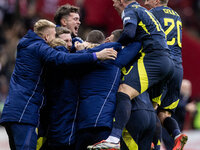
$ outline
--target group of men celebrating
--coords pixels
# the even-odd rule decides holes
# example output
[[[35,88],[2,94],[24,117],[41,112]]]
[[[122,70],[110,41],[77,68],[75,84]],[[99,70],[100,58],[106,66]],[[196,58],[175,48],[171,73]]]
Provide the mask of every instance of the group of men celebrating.
[[[58,8],[54,18],[56,25],[48,20],[42,19],[36,22],[34,26],[34,30],[29,30],[27,34],[21,39],[17,47],[17,51],[16,64],[10,82],[9,94],[6,101],[0,122],[6,129],[9,139],[10,148],[18,150],[29,150],[42,149],[53,150],[57,149],[61,150],[110,149],[134,150],[132,149],[148,150],[152,149],[156,150],[160,150],[161,134],[161,125],[166,128],[169,133],[175,139],[173,150],[182,150],[188,138],[185,134],[181,133],[177,123],[171,116],[179,102],[180,90],[183,74],[181,51],[181,43],[182,25],[180,17],[176,12],[167,6],[168,0],[145,0],[145,5],[152,9],[149,11],[140,5],[134,0],[113,0],[113,5],[122,18],[123,24],[123,30],[116,30],[106,40],[101,31],[92,31],[88,36],[85,42],[78,38],[78,30],[80,25],[79,8],[69,5],[64,5]]]

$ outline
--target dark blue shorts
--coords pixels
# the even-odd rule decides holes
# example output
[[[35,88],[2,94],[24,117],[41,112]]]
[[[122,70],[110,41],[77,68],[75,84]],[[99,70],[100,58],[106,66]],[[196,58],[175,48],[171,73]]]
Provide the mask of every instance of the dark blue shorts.
[[[137,149],[146,150],[151,149],[151,142],[152,142],[155,129],[156,121],[156,114],[154,111],[140,110],[134,110],[136,111],[132,111],[131,114],[129,121],[126,126],[126,130],[128,131],[123,131],[123,133],[121,143],[121,150],[128,150]]]
[[[165,87],[164,86],[164,91],[161,98],[161,104],[158,109],[164,110],[168,110],[173,113],[174,113],[176,108],[178,105],[180,98],[180,90],[182,82],[183,76],[183,69],[181,64],[179,65],[175,65],[174,68],[173,74],[170,80],[168,80],[168,81]]]
[[[130,86],[135,89],[140,93],[142,93],[148,89],[150,89],[154,91],[155,88],[159,89],[160,92],[159,93],[157,92],[158,95],[154,95],[152,96],[155,97],[162,93],[162,88],[164,85],[164,84],[172,74],[172,68],[173,64],[171,59],[169,58],[168,53],[164,53],[153,52],[149,53],[141,53],[141,55],[137,61],[133,63],[133,64],[126,72],[123,78],[122,79],[122,83],[124,83]]]
[[[37,140],[36,127],[35,127],[31,125],[23,124],[13,123],[9,123],[5,125],[6,131],[8,135],[9,139],[10,148],[12,149],[19,150],[36,150]]]

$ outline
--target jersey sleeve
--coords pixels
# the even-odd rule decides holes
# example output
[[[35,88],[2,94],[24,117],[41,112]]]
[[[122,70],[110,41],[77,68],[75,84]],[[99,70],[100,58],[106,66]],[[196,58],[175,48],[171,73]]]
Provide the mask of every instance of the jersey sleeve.
[[[140,50],[141,48],[141,43],[139,42],[134,42],[125,47],[120,51],[119,52],[116,61],[115,59],[115,64],[119,67],[121,68],[127,65],[132,62]]]
[[[126,26],[128,24],[133,24],[137,26],[138,22],[138,18],[136,13],[133,8],[127,8],[129,9],[125,9],[122,14],[123,26]]]
[[[67,53],[62,51],[58,51],[52,48],[46,44],[42,44],[38,50],[38,54],[40,58],[46,62],[52,62],[56,64],[57,65],[63,64],[70,65],[74,65],[84,63],[91,63],[95,61],[92,53],[85,53],[81,54],[71,53]]]
[[[113,49],[117,51],[121,50],[122,45],[120,43],[116,42],[111,42],[107,43],[104,43],[100,45],[93,48],[91,48],[84,50],[77,51],[76,53],[91,53],[98,52],[106,48],[115,48]]]
[[[123,46],[127,46],[129,44],[133,42],[135,35],[136,34],[138,18],[136,13],[134,9],[135,8],[127,8],[129,9],[125,9],[122,14],[123,25],[124,27],[122,34],[120,36],[119,40],[117,42],[121,43]]]

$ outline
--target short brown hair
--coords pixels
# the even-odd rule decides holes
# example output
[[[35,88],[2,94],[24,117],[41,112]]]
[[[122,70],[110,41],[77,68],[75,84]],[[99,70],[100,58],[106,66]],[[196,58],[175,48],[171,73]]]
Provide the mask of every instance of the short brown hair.
[[[56,37],[57,37],[62,34],[71,34],[71,32],[68,28],[64,27],[56,27]]]
[[[118,41],[118,38],[119,40],[121,33],[124,31],[122,29],[118,29],[114,30],[111,34],[115,35],[114,36],[113,41],[116,41],[114,42]]]
[[[61,25],[60,19],[61,20],[63,16],[69,16],[71,12],[72,13],[78,13],[78,15],[80,11],[79,7],[73,6],[74,5],[65,4],[67,5],[63,5],[57,9],[56,14],[55,12],[54,20],[57,25]]]
[[[163,4],[167,4],[168,2],[168,0],[160,0],[160,3]]]
[[[104,34],[99,30],[92,30],[92,31],[88,33],[86,40],[88,42],[93,43],[100,44],[104,42],[105,38]]]
[[[48,20],[44,19],[41,19],[37,21],[34,25],[34,31],[38,36],[42,36],[45,29],[46,30],[48,28],[55,28],[56,26],[54,23]]]

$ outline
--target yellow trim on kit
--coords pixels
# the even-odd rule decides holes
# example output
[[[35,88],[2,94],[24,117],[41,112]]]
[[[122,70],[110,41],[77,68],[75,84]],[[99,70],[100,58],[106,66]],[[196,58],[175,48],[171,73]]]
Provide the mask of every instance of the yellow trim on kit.
[[[133,8],[137,8],[141,7],[141,6],[133,4],[132,6]]]
[[[161,100],[162,94],[161,95],[152,99],[152,101],[157,103],[159,106],[161,104]]]
[[[140,53],[142,53],[143,47],[144,46],[142,46],[139,52]]]
[[[158,139],[157,145],[161,145],[160,139],[159,141]]]
[[[133,67],[132,65],[125,75],[128,75],[132,69]]]
[[[38,128],[36,128],[35,131],[38,136]]]
[[[144,30],[144,31],[150,35],[150,34],[147,29],[145,24],[144,24],[141,20],[138,25],[142,27]]]
[[[170,109],[171,110],[176,108],[179,102],[179,98],[178,100],[174,102],[170,105],[166,107],[163,108],[165,109]]]
[[[138,60],[138,70],[140,81],[141,89],[140,93],[142,93],[148,89],[148,78],[146,70],[144,64],[144,59],[143,61],[145,54],[146,53],[141,53],[141,56]]]
[[[138,146],[134,140],[126,129],[124,129],[122,135],[122,137],[125,143],[129,150],[138,150]]]
[[[126,73],[126,68],[124,66],[121,70],[122,74],[125,75]]]
[[[47,138],[45,137],[39,137],[37,141],[37,145],[36,150],[40,150],[40,149],[45,142]]]
[[[132,65],[128,71],[127,71],[125,67],[124,66],[121,70],[123,74],[124,75],[122,79],[123,82],[124,78],[125,75],[128,75],[133,68],[133,67]]]
[[[182,22],[178,20],[176,23],[177,29],[177,39],[178,45],[181,49],[182,48],[181,37],[180,33],[181,31],[180,30],[182,30],[182,26]],[[181,29],[180,29],[180,28],[181,28]]]
[[[122,76],[122,81],[124,81],[124,77],[126,73],[126,68],[124,66],[121,70],[122,74],[123,78]]]
[[[160,32],[160,27],[158,23],[153,17],[151,13],[146,10],[145,11],[149,16],[156,26],[158,32],[159,30]]]

